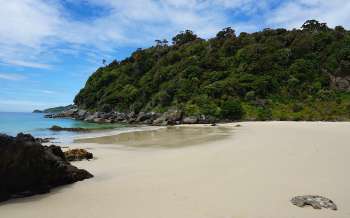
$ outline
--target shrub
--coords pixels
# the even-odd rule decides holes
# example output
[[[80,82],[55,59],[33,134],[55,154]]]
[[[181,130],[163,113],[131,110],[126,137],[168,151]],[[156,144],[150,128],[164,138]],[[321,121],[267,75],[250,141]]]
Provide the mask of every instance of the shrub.
[[[244,114],[244,112],[243,108],[241,104],[238,100],[227,100],[222,104],[221,113],[223,118],[226,118],[234,120],[238,120],[242,118]]]
[[[258,109],[257,118],[258,120],[262,121],[271,120],[272,118],[272,113],[271,109],[264,107],[262,107]]]

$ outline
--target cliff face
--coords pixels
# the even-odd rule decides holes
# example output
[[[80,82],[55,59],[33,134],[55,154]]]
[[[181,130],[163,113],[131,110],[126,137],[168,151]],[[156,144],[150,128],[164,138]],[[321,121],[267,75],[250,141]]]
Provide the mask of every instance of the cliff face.
[[[307,119],[314,120],[327,119],[348,118],[349,114],[346,108],[350,102],[347,91],[349,91],[350,61],[350,32],[341,27],[329,28],[324,24],[320,24],[316,21],[307,21],[301,29],[288,30],[284,29],[266,29],[260,32],[250,33],[241,33],[237,36],[232,28],[227,28],[219,32],[214,38],[207,40],[200,39],[191,31],[183,32],[173,38],[173,45],[168,45],[166,41],[157,40],[157,44],[150,48],[137,50],[128,58],[120,62],[114,61],[106,67],[99,68],[88,80],[84,88],[79,92],[74,101],[78,107],[92,112],[97,111],[108,112],[112,111],[123,112],[165,112],[169,110],[180,110],[187,116],[194,116],[198,117],[202,115],[223,118],[233,117],[237,118],[265,120],[270,119]],[[326,104],[332,105],[332,111],[328,111]]]

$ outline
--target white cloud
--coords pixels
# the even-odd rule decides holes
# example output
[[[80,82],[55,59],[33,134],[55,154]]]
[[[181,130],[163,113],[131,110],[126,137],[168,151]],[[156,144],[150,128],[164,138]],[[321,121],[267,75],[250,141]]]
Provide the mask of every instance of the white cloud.
[[[254,31],[261,27],[285,27],[289,28],[300,27],[305,20],[313,18],[327,22],[331,25],[343,25],[349,28],[350,12],[350,2],[346,0],[325,1],[321,0],[291,0],[283,2],[279,6],[277,0],[263,0],[259,1],[249,0],[125,0],[65,0],[72,4],[76,4],[95,6],[105,9],[104,13],[90,19],[76,19],[71,16],[60,0],[0,0],[0,62],[12,65],[48,69],[57,62],[56,56],[60,54],[67,55],[71,54],[78,55],[92,51],[96,54],[104,53],[108,54],[115,49],[121,46],[128,46],[139,47],[148,46],[154,39],[163,38],[169,38],[181,30],[191,29],[203,37],[213,36],[219,30],[227,26],[231,26],[238,31]],[[245,20],[231,20],[239,13],[245,15]],[[240,19],[240,15],[235,18]]]
[[[1,73],[0,71],[0,81],[1,79],[6,80],[17,81],[25,79],[26,77],[22,75],[13,73]]]
[[[23,61],[19,60],[6,60],[5,58],[4,62],[8,64],[19,66],[34,68],[37,68],[48,69],[52,67],[50,65],[36,62]]]
[[[350,19],[350,1],[346,0],[334,0],[330,1],[316,0],[298,0],[294,1],[289,1],[285,3],[270,13],[270,16],[267,17],[267,23],[272,25],[290,28],[297,28],[301,26],[305,21],[311,19],[315,19],[320,21],[325,22],[330,26],[342,25],[348,28],[350,27],[350,23],[348,22]]]

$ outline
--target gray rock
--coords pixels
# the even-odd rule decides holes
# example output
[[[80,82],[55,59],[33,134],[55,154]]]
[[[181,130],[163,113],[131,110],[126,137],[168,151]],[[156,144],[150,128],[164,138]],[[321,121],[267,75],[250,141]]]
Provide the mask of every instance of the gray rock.
[[[196,124],[198,122],[198,118],[193,116],[189,117],[185,117],[183,120],[183,123],[186,124]]]
[[[115,119],[117,121],[123,121],[127,120],[128,117],[126,113],[118,112],[116,112],[114,120]]]
[[[203,124],[211,124],[216,122],[216,119],[214,117],[210,116],[201,115],[198,120],[198,123]]]
[[[178,123],[176,122],[179,121],[181,121],[183,114],[181,111],[175,110],[171,110],[173,111],[169,111],[164,114],[165,118],[166,122],[167,120],[167,124],[173,125]],[[177,122],[179,123],[181,122]]]
[[[334,76],[330,74],[331,87],[337,90],[344,91],[350,91],[350,76],[342,76],[344,77],[338,76]]]
[[[94,118],[93,122],[98,123],[105,123],[105,119],[101,118]]]
[[[154,120],[152,124],[155,125],[159,125],[163,126],[168,124],[167,119],[166,121],[166,116],[164,113],[163,115]]]
[[[136,120],[136,113],[134,112],[130,112],[128,115],[129,120],[130,119],[135,118]]]
[[[299,207],[311,206],[315,209],[319,209],[326,208],[334,210],[337,210],[337,207],[335,203],[331,200],[327,198],[321,196],[313,195],[306,195],[304,196],[298,196],[291,199],[291,203]]]
[[[94,120],[98,118],[99,118],[100,113],[99,112],[95,112],[95,113],[88,115],[84,120],[84,121],[91,122],[96,122]]]
[[[76,113],[78,112],[78,109],[72,109],[62,112],[62,115],[66,117],[71,117]]]
[[[136,120],[138,122],[142,122],[146,120],[151,118],[150,114],[149,113],[141,112],[140,112],[137,117]]]
[[[84,117],[87,113],[87,111],[85,110],[79,110],[77,113],[78,116],[80,117]]]

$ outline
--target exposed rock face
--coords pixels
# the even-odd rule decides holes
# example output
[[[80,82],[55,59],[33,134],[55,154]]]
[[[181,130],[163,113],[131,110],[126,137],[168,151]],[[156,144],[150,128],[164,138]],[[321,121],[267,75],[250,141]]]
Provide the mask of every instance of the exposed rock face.
[[[72,150],[65,151],[64,154],[67,160],[70,161],[78,161],[85,160],[83,159],[89,160],[93,158],[93,154],[84,149],[70,149]]]
[[[13,137],[5,135],[0,135],[0,201],[9,200],[7,199],[29,196],[49,192],[51,188],[58,186],[72,183],[93,177],[89,172],[72,166],[66,159],[60,147],[52,145],[50,146],[43,146],[34,138],[30,135],[18,134],[17,137]]]
[[[183,119],[183,123],[186,124],[196,124],[198,122],[198,118],[196,117],[186,117]]]
[[[101,123],[133,123],[164,126],[165,125],[190,124],[197,124],[195,123],[207,124],[216,122],[216,119],[212,117],[203,115],[196,117],[195,116],[185,117],[182,111],[178,110],[170,110],[164,113],[148,112],[141,112],[137,113],[133,112],[127,113],[113,111],[111,112],[91,112],[81,109],[74,108],[67,111],[57,114],[51,114],[44,116],[47,118],[58,118],[67,117],[88,122]],[[77,128],[59,128],[55,128],[54,131],[85,131]]]
[[[299,207],[311,206],[315,209],[317,209],[328,208],[333,210],[337,210],[337,207],[333,201],[327,198],[321,196],[313,195],[307,195],[303,196],[298,196],[291,199],[291,203]]]
[[[331,83],[331,87],[337,90],[344,91],[350,91],[350,76],[346,76],[342,77],[330,75]]]

